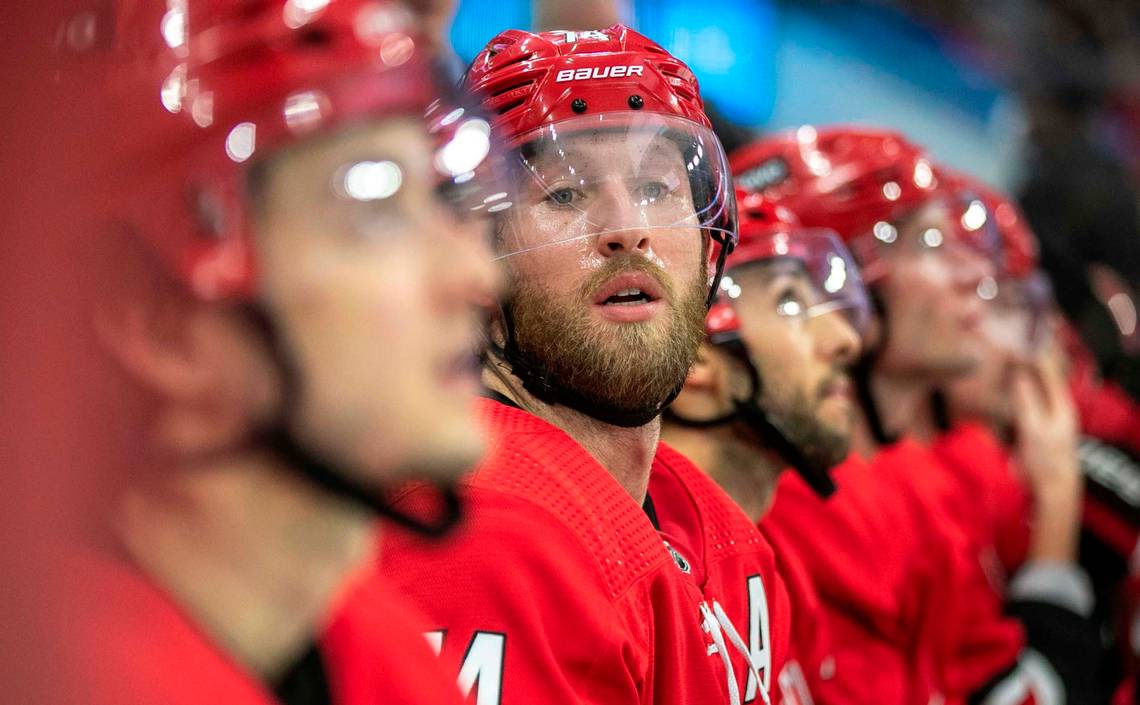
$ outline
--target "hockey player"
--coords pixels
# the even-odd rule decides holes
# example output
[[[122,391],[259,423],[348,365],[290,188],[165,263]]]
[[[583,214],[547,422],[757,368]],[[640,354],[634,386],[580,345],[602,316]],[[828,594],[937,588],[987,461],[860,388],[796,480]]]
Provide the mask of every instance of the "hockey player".
[[[869,318],[869,305],[854,262],[836,235],[826,230],[801,228],[789,211],[777,208],[756,193],[738,192],[740,242],[728,259],[719,299],[705,320],[708,337],[682,391],[667,413],[662,437],[705,469],[757,521],[768,511],[781,471],[791,465],[816,494],[829,497],[835,490],[830,470],[847,458],[854,410],[847,369],[860,354],[859,334]],[[903,661],[877,658],[871,676],[861,668],[843,668],[829,646],[830,622],[793,550],[781,550],[779,536],[768,533],[790,593],[794,617],[792,655],[779,681],[785,699],[794,702],[891,702],[891,690],[906,687],[906,673],[895,670]],[[870,586],[884,577],[861,573]]]
[[[62,81],[76,91],[96,89],[108,108],[84,113],[94,135],[84,197],[98,206],[95,249],[109,256],[95,317],[101,345],[129,381],[128,398],[146,406],[145,418],[133,418],[126,400],[109,415],[105,432],[131,438],[121,489],[109,522],[105,550],[77,549],[43,608],[61,631],[50,645],[56,677],[44,702],[142,703],[397,702],[445,703],[459,699],[406,603],[374,578],[377,514],[420,534],[437,534],[451,526],[460,508],[451,486],[484,447],[469,408],[479,387],[473,363],[483,304],[497,293],[486,232],[462,196],[482,202],[489,124],[439,100],[440,89],[407,10],[388,0],[337,0],[316,4],[269,0],[235,3],[190,0],[182,3],[123,2],[108,16],[99,7],[75,17],[91,34]],[[401,514],[384,498],[385,488],[413,478],[439,488],[445,510],[430,523]],[[336,609],[347,598],[364,607],[347,614]]]
[[[770,550],[752,522],[720,488],[677,452],[658,442],[661,410],[679,393],[702,337],[707,303],[736,238],[734,193],[723,152],[704,115],[696,80],[684,64],[638,33],[616,24],[599,32],[502,32],[477,56],[465,79],[511,148],[511,187],[487,199],[482,209],[496,214],[496,252],[510,286],[493,321],[484,372],[488,395],[479,408],[489,434],[490,452],[465,484],[471,519],[457,536],[434,548],[417,539],[393,535],[383,553],[384,572],[432,618],[432,638],[446,661],[455,665],[461,687],[475,703],[734,703],[779,701],[773,680],[788,653],[788,598]],[[417,505],[414,491],[404,501]]]
[[[1071,562],[1058,566],[1052,561],[1065,546],[1053,543],[1038,545],[1003,606],[1002,595],[990,584],[979,560],[978,537],[960,521],[961,496],[946,490],[944,462],[905,434],[917,411],[928,403],[933,390],[971,371],[979,358],[982,300],[977,293],[992,277],[990,251],[979,248],[980,240],[958,224],[956,204],[944,197],[939,174],[922,152],[896,134],[853,128],[803,129],[763,141],[733,156],[740,181],[796,211],[806,225],[835,227],[856,254],[877,306],[866,353],[855,377],[861,412],[854,437],[856,451],[869,459],[883,487],[896,486],[882,497],[906,509],[912,520],[896,550],[903,561],[916,554],[912,541],[946,543],[945,565],[926,568],[928,585],[914,602],[933,608],[917,623],[942,620],[942,628],[912,631],[915,650],[938,649],[940,696],[954,700],[994,697],[1043,702],[1077,702],[1089,693],[1087,663],[1066,648],[1064,634],[1085,628],[1080,612],[1054,591],[1059,573],[1068,574]],[[778,505],[771,516],[795,540],[806,541],[813,518],[801,511],[783,513]],[[1002,617],[1004,608],[1023,618],[1033,649],[1026,649],[1019,622]],[[932,602],[938,574],[947,583],[944,602]],[[820,535],[800,553],[818,551],[829,542]],[[818,582],[829,579],[825,572],[815,571]],[[840,548],[849,537],[844,535],[833,542]],[[816,582],[825,599],[829,588]]]
[[[1091,614],[1101,633],[1127,650],[1120,636],[1129,628],[1118,619],[1124,614],[1121,588],[1137,543],[1138,505],[1130,488],[1140,482],[1140,465],[1108,437],[1076,433],[1077,414],[1066,372],[1082,363],[1067,359],[1075,350],[1057,328],[1049,284],[1037,267],[1037,240],[1015,205],[1004,196],[972,179],[963,179],[962,187],[975,195],[995,224],[1001,242],[999,274],[996,291],[986,307],[983,328],[985,345],[978,368],[972,374],[946,388],[947,420],[954,425],[939,436],[932,447],[951,463],[968,492],[981,500],[977,505],[1004,575],[1018,570],[1041,522],[1033,517],[1039,505],[1081,516],[1078,544],[1078,521],[1071,522],[1068,538],[1092,582],[1092,590],[1082,586],[1083,610]],[[1016,471],[1021,465],[1033,465],[1029,451],[1053,455],[1055,465],[1065,455],[1083,471],[1074,478],[1067,474],[1042,477]],[[1097,682],[1106,701],[1110,686],[1120,680],[1118,659],[1106,653]],[[980,449],[997,455],[999,462],[986,466],[976,462]],[[1083,504],[1078,491],[1051,486],[1056,483],[1086,483]],[[1059,506],[1048,494],[1074,497],[1070,506]],[[1062,422],[1040,423],[1039,417]]]

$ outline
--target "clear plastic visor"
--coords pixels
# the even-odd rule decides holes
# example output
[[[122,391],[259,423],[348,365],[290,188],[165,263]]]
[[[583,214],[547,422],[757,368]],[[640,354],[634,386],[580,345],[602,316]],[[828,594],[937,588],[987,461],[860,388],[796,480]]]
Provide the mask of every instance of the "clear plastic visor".
[[[1000,348],[1022,355],[1032,355],[1044,347],[1052,335],[1052,286],[1044,274],[1038,272],[1024,278],[1016,279],[1011,278],[998,280],[992,297],[987,300],[987,310],[983,328],[988,339]]]
[[[710,129],[678,117],[632,111],[579,117],[549,125],[523,136],[508,154],[506,169],[508,186],[504,191],[490,195],[477,207],[496,216],[496,255],[499,260],[551,247],[660,249],[676,238],[699,237],[714,229],[731,235],[733,199],[730,174],[722,147]]]
[[[823,229],[805,229],[774,235],[787,237],[788,241],[782,248],[780,242],[775,242],[772,256],[728,267],[720,285],[720,296],[734,307],[743,320],[763,319],[797,325],[833,312],[839,312],[861,338],[865,335],[870,319],[870,303],[857,266],[851,254],[832,231]]]
[[[866,280],[873,282],[885,274],[885,259],[939,256],[958,263],[967,261],[984,262],[992,271],[1000,255],[1000,241],[992,216],[979,200],[970,196],[956,196],[935,197],[893,220],[876,222],[871,231],[852,240],[852,247],[863,264]]]

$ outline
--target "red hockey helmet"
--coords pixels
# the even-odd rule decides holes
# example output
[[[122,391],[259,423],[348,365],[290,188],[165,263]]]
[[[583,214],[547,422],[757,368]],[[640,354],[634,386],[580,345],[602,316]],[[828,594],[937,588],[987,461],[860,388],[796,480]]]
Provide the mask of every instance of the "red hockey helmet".
[[[1038,268],[1038,247],[1036,237],[1030,229],[1024,216],[1016,204],[1009,197],[974,177],[963,173],[944,170],[948,188],[960,196],[959,200],[965,207],[961,214],[960,225],[966,230],[978,233],[992,229],[996,242],[995,261],[998,277],[1019,279],[1027,276]]]
[[[957,207],[943,183],[942,171],[932,163],[923,150],[895,132],[863,128],[843,127],[817,128],[806,126],[747,145],[732,156],[731,165],[739,183],[746,189],[757,191],[796,212],[805,225],[835,228],[857,257],[869,282],[886,272],[880,265],[880,256],[899,240],[898,223],[929,203],[947,209],[952,217]],[[947,243],[960,243],[989,256],[984,237],[967,237],[955,227],[949,233],[922,231],[923,246],[932,249]]]
[[[728,258],[717,301],[706,318],[706,331],[714,343],[738,332],[740,324],[735,305],[743,293],[741,272],[760,263],[789,267],[789,273],[806,280],[807,285],[801,293],[803,300],[780,302],[778,312],[782,317],[807,319],[833,311],[844,311],[855,329],[862,334],[869,320],[870,304],[853,257],[836,234],[830,229],[804,227],[794,213],[760,194],[738,189],[737,200],[740,217],[740,239],[736,249]]]
[[[254,279],[247,187],[249,167],[300,139],[380,118],[400,117],[427,122],[439,145],[435,163],[441,187],[477,188],[471,174],[490,152],[489,123],[439,99],[443,88],[408,9],[390,0],[171,0],[165,3],[122,0],[103,39],[89,42],[98,61],[105,61],[101,77],[105,96],[114,103],[100,154],[113,171],[106,189],[111,218],[148,241],[182,281],[199,297],[218,298],[249,295]],[[391,196],[400,187],[397,173],[363,158],[339,174],[330,186],[346,203]]]
[[[935,195],[940,176],[923,150],[896,132],[864,128],[803,126],[753,143],[733,153],[730,163],[739,184],[747,190],[760,192],[798,214],[804,225],[833,228],[847,241],[869,232],[878,221],[891,221]]]
[[[544,235],[522,226],[526,237],[513,236],[510,225],[500,228],[499,255],[504,258],[551,245],[580,246],[586,239],[617,230],[653,228],[659,233],[704,231],[727,252],[736,242],[736,210],[728,162],[703,110],[697,82],[691,71],[662,47],[627,27],[617,24],[599,31],[530,33],[513,29],[496,36],[474,60],[464,82],[492,115],[494,129],[513,149],[512,191],[486,206],[509,224],[512,215],[538,201],[556,202],[563,210]],[[624,211],[618,216],[595,209],[604,188],[616,188]]]
[[[947,188],[955,193],[959,206],[959,226],[971,237],[997,240],[992,249],[996,278],[984,283],[978,291],[983,297],[994,302],[996,314],[989,323],[987,331],[991,338],[1015,349],[1036,349],[1048,339],[1053,300],[1051,284],[1045,274],[1038,269],[1038,248],[1036,238],[1016,204],[1007,196],[976,178],[966,174],[944,170]],[[1013,313],[1017,318],[1003,317],[1002,313]]]

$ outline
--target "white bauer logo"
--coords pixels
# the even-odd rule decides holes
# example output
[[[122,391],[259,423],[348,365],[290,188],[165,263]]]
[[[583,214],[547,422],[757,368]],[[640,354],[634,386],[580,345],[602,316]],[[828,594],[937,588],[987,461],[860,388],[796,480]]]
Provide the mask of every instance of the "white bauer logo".
[[[589,68],[567,69],[559,71],[556,76],[555,82],[559,82],[639,76],[643,75],[644,66],[628,65],[620,65]]]

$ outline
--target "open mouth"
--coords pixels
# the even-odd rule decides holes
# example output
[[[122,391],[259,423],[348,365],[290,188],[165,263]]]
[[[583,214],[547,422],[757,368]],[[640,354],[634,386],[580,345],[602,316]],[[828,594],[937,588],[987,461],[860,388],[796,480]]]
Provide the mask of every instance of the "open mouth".
[[[635,306],[654,302],[662,298],[662,292],[659,284],[650,275],[640,272],[627,272],[616,276],[597,290],[593,298],[594,304],[604,306]]]
[[[640,289],[634,288],[626,288],[608,297],[603,301],[603,305],[628,306],[636,305],[650,302],[654,300],[650,295]]]

